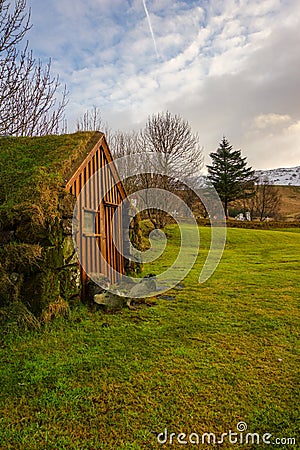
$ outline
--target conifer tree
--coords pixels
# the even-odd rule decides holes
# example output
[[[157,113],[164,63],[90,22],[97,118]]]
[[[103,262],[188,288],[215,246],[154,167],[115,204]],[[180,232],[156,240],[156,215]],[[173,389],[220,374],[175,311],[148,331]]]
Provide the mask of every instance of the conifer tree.
[[[212,164],[207,166],[208,170],[208,178],[218,193],[223,203],[226,216],[228,219],[228,205],[235,200],[251,197],[254,193],[255,172],[251,167],[247,167],[246,157],[241,157],[241,150],[234,150],[233,148],[224,136],[216,152],[210,153]]]

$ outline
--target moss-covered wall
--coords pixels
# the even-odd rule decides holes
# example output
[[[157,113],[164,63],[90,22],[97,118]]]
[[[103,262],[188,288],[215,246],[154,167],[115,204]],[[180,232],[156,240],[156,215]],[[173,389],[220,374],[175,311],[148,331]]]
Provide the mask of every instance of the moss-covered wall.
[[[81,286],[80,281],[80,271],[72,240],[72,217],[75,198],[66,192],[62,192],[58,200],[56,216],[40,221],[36,219],[37,205],[29,205],[24,213],[20,212],[20,217],[0,223],[0,307],[6,307],[13,302],[22,302],[33,313],[37,316],[42,316],[48,310],[50,305],[61,300],[68,302],[80,295]]]
[[[139,251],[143,251],[142,244],[142,236],[140,228],[140,215],[132,204],[128,203],[129,204],[124,205],[123,226],[125,230],[124,237],[126,234],[128,238],[124,240],[124,254],[129,255],[132,253],[130,248],[130,244]],[[129,276],[139,274],[142,270],[142,265],[141,261],[137,259],[125,258],[125,274]],[[126,230],[129,231],[128,236]]]

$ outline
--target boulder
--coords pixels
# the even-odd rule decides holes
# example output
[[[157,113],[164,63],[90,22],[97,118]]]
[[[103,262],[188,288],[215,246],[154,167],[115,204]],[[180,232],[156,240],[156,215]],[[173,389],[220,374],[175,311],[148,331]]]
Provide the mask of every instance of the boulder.
[[[126,305],[126,300],[128,300],[124,297],[119,296],[110,292],[106,291],[106,292],[99,293],[94,295],[94,301],[96,304],[114,308],[120,308]]]

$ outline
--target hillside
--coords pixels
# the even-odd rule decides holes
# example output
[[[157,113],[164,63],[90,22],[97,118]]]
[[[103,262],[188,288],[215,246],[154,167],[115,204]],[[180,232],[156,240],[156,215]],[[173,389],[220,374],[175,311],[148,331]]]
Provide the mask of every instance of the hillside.
[[[280,213],[285,220],[295,220],[300,218],[300,186],[276,186],[282,198]]]
[[[267,170],[257,170],[255,174],[263,178],[268,178],[270,184],[278,189],[282,199],[280,211],[280,214],[283,220],[299,220],[300,216],[300,165],[292,168],[282,168]],[[207,176],[203,175],[201,176],[193,177],[190,181],[195,187],[196,189],[201,187],[205,188],[207,180]]]
[[[270,184],[280,186],[300,186],[300,165],[295,167],[287,168],[282,168],[267,170],[257,170],[256,173],[259,177],[268,178]]]

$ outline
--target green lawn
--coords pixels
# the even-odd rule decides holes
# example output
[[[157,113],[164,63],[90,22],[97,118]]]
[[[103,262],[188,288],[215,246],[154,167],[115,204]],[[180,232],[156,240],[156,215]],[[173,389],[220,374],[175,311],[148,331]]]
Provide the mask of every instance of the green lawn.
[[[59,320],[40,332],[26,332],[18,336],[8,331],[1,336],[0,349],[1,404],[0,421],[0,449],[26,450],[99,449],[218,448],[230,449],[271,448],[266,444],[231,444],[227,441],[215,445],[201,444],[202,434],[206,432],[215,433],[219,441],[221,433],[236,432],[238,422],[247,422],[248,430],[237,437],[244,440],[247,433],[271,434],[270,443],[277,438],[298,438],[297,444],[293,446],[278,444],[276,448],[300,448],[300,440],[296,434],[299,427],[299,398],[297,388],[299,377],[299,312],[298,305],[300,294],[300,234],[296,231],[275,231],[228,229],[227,245],[221,262],[213,276],[204,285],[199,285],[197,280],[208,246],[210,228],[201,228],[202,247],[196,264],[183,283],[184,288],[170,290],[173,299],[156,299],[156,306],[142,306],[135,311],[126,309],[116,312],[89,312],[84,307],[74,310],[70,320]],[[155,272],[172,262],[178,249],[178,231],[172,226],[167,231],[169,240],[167,255],[145,270]],[[186,433],[196,443],[196,432],[200,439],[200,445],[158,444],[155,433],[163,432],[167,427],[168,433]]]

